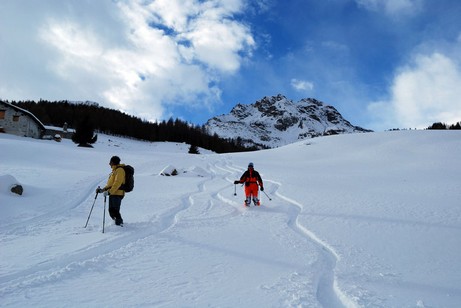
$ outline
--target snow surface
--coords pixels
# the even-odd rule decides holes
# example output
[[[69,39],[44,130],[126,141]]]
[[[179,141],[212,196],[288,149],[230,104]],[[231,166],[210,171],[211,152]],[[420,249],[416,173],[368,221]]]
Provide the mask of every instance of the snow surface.
[[[94,149],[76,147],[71,141],[54,142],[0,134],[0,306],[5,307],[368,307],[461,307],[461,162],[461,135],[459,131],[401,131],[393,132],[341,135],[311,139],[275,149],[248,153],[214,154],[203,150],[201,155],[187,154],[188,144],[150,143],[100,135]],[[108,162],[112,155],[120,155],[122,162],[135,166],[135,189],[124,198],[121,211],[125,222],[125,227],[115,226],[106,214],[105,234],[102,233],[104,197],[95,195],[95,187],[104,185],[110,171]],[[244,171],[251,160],[266,182],[261,207],[244,208],[242,187],[232,184]],[[13,195],[6,186],[19,182],[25,188],[22,196]],[[180,171],[177,177],[159,175],[169,165]],[[87,228],[83,228],[94,202],[94,207]]]

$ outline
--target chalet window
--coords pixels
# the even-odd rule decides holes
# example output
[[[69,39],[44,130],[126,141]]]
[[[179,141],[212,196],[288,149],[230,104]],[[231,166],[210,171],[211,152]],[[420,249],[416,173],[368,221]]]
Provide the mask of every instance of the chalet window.
[[[19,117],[21,116],[18,115],[13,115],[13,122],[18,122],[19,121]]]
[[[0,119],[4,119],[5,117],[6,110],[0,110]]]

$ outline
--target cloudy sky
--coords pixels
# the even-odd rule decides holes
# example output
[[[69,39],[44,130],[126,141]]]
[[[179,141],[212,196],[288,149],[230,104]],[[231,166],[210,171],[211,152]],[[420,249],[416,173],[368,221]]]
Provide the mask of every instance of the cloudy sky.
[[[264,97],[281,93],[291,100],[312,97],[334,106],[353,124],[378,131],[393,128],[424,128],[437,121],[453,124],[461,120],[461,0],[163,0],[0,0],[0,99],[9,100],[33,99],[91,101],[149,120],[180,118],[195,124],[203,124],[211,117],[229,112],[236,103],[250,104]]]

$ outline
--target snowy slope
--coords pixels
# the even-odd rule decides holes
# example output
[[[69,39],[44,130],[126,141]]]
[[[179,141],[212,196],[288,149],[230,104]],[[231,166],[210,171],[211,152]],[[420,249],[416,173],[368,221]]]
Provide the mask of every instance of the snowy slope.
[[[61,307],[65,306],[108,307],[459,307],[461,303],[461,188],[459,154],[461,150],[460,133],[455,131],[407,131],[342,135],[311,139],[276,149],[247,153],[189,155],[187,144],[147,143],[100,135],[94,149],[78,148],[66,139],[61,143],[0,134],[0,306],[5,307]],[[106,181],[109,171],[109,158],[115,154],[135,167],[135,190],[124,198],[121,211],[125,221],[124,228],[116,226],[106,218],[105,233],[102,233],[103,196],[95,197],[94,189]],[[266,181],[262,207],[243,208],[242,187],[232,185],[245,169],[250,160]],[[20,197],[7,191],[13,181],[24,185],[25,193]],[[177,177],[159,175],[169,165],[181,171]],[[94,201],[95,206],[87,228],[83,228]]]

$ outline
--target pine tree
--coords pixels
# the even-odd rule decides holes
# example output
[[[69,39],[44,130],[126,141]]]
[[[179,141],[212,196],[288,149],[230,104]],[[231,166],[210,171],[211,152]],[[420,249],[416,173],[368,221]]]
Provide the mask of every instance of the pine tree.
[[[198,147],[196,145],[192,144],[189,149],[189,152],[187,153],[192,154],[200,154]]]
[[[97,135],[94,134],[94,127],[91,122],[88,116],[85,116],[83,120],[77,125],[76,131],[73,135],[72,137],[72,141],[77,144],[78,144],[79,147],[92,147],[91,144],[94,144],[97,140]]]
[[[447,125],[445,123],[437,122],[435,123],[433,123],[432,126],[428,127],[429,130],[443,130],[447,129]]]

